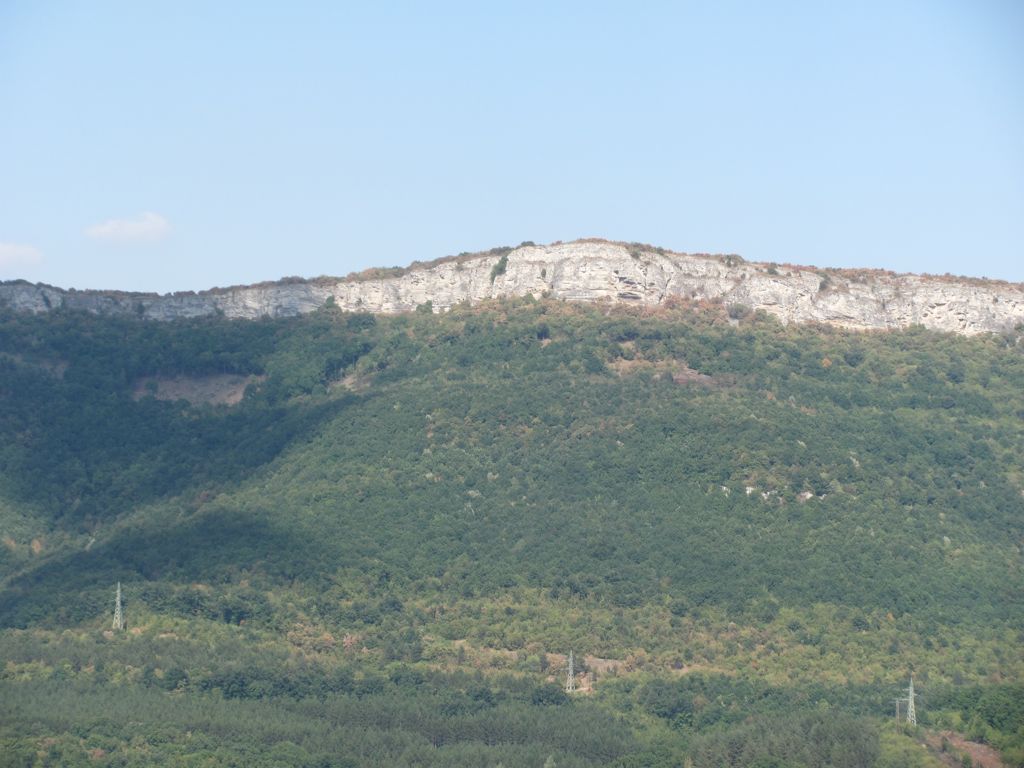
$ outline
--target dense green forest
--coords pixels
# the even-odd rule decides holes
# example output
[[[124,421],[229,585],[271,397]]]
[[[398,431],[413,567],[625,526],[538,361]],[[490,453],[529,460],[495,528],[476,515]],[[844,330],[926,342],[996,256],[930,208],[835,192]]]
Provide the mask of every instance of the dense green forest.
[[[306,317],[245,322],[216,318],[164,323],[57,311],[41,316],[0,312],[0,765],[477,766],[934,766],[962,756],[917,746],[931,734],[952,731],[1001,749],[1006,765],[1024,766],[1024,346],[1018,332],[965,339],[920,329],[868,334],[780,323],[741,307],[681,305],[651,311],[525,299],[390,317],[343,313],[329,305]],[[919,728],[895,731],[891,709],[912,673],[918,689]],[[234,405],[206,402],[216,382],[249,384]],[[114,586],[124,587],[127,632],[111,631]],[[563,692],[568,651],[576,656],[580,692]]]

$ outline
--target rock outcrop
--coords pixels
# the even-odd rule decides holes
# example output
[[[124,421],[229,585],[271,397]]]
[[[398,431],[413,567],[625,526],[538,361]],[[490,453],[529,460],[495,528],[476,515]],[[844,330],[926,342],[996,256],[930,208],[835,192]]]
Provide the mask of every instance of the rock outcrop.
[[[331,300],[343,310],[388,313],[407,312],[429,301],[436,313],[458,304],[506,296],[543,295],[571,301],[621,303],[652,307],[674,299],[709,300],[766,311],[786,322],[817,322],[858,329],[892,329],[918,324],[935,330],[966,334],[1006,331],[1024,323],[1024,285],[976,279],[895,274],[876,270],[826,270],[745,262],[740,257],[681,254],[641,246],[588,240],[544,246],[527,245],[514,249],[440,261],[385,277],[302,280],[167,295],[67,290],[19,281],[0,283],[0,304],[22,311],[41,312],[62,307],[104,314],[121,314],[163,320],[219,314],[229,317],[248,318],[292,316],[315,310]]]

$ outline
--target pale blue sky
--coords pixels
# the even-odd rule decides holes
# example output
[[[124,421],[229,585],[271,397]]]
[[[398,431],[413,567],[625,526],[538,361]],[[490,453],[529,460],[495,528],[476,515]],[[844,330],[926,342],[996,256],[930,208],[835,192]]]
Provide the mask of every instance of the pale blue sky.
[[[1024,282],[1024,3],[1013,0],[902,2],[448,3],[80,2],[0,0],[0,279],[19,277],[69,287],[168,291],[351,271],[509,244],[593,236],[648,242],[682,251],[735,252],[753,260],[980,275]]]

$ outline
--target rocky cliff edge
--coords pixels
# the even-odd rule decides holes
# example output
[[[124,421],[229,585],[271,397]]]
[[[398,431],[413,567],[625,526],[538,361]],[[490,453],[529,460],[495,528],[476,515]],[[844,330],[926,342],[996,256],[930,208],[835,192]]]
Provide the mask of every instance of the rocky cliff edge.
[[[896,274],[875,270],[832,270],[748,262],[738,257],[681,254],[650,247],[586,240],[542,246],[530,245],[444,260],[403,270],[345,278],[289,279],[274,283],[164,295],[103,291],[75,291],[19,281],[0,283],[0,304],[18,311],[43,312],[59,308],[168,320],[216,314],[237,318],[282,317],[310,312],[332,300],[342,310],[381,313],[402,313],[430,301],[435,312],[445,311],[457,304],[507,296],[543,295],[571,301],[617,303],[653,307],[672,300],[711,300],[768,312],[785,322],[817,322],[858,329],[893,329],[918,324],[931,329],[968,335],[1010,330],[1024,322],[1024,285],[977,279]]]

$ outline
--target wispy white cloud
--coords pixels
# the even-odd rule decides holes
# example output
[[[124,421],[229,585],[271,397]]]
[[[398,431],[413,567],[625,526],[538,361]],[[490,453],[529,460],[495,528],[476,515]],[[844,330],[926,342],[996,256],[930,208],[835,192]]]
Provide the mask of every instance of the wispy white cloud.
[[[0,268],[12,268],[33,266],[41,262],[43,257],[42,252],[34,246],[22,244],[0,242]]]
[[[90,227],[86,231],[86,235],[94,239],[123,242],[146,241],[153,241],[163,239],[170,231],[170,225],[167,219],[159,214],[151,212],[145,212],[135,217],[111,219]]]

